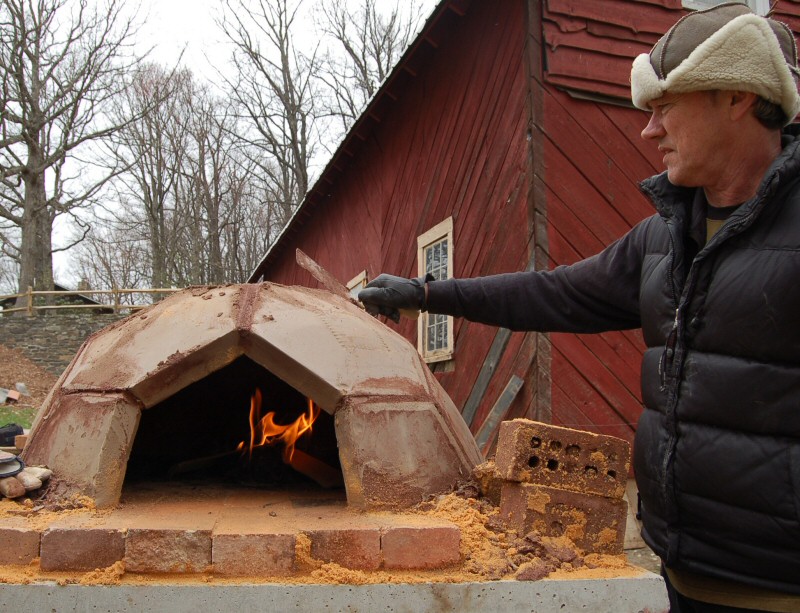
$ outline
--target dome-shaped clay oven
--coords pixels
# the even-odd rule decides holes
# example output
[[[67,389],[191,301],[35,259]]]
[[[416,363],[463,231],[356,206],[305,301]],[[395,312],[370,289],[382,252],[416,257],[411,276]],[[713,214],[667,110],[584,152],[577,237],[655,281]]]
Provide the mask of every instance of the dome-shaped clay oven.
[[[449,488],[482,460],[473,438],[455,406],[410,343],[353,304],[327,291],[265,283],[189,288],[92,335],[65,370],[38,415],[22,458],[30,464],[50,466],[57,475],[75,484],[101,507],[118,503],[128,461],[143,411],[159,411],[163,400],[245,356],[333,414],[340,461],[349,504],[364,507],[400,507],[412,505],[428,495]],[[220,401],[218,420],[226,419],[225,403]]]

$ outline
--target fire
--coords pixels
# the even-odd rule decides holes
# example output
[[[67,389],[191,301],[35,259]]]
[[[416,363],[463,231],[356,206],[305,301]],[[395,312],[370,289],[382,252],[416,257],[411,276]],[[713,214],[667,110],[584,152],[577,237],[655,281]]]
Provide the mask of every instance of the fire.
[[[252,458],[253,449],[264,446],[270,446],[280,442],[284,443],[283,458],[285,463],[290,464],[294,454],[296,442],[303,434],[312,430],[312,426],[319,415],[320,409],[309,397],[307,410],[291,424],[286,425],[276,424],[274,420],[275,412],[271,411],[265,415],[261,416],[262,395],[258,387],[252,395],[249,417],[250,429],[250,436],[249,447],[244,440],[236,447],[237,451],[247,451],[248,457]]]

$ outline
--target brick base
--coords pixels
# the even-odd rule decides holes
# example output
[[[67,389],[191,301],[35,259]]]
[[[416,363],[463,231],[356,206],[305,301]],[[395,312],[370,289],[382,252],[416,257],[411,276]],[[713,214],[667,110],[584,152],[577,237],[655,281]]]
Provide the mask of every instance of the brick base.
[[[125,547],[125,539],[121,530],[75,526],[73,527],[56,527],[46,530],[41,536],[41,556],[40,565],[42,570],[51,571],[76,570],[86,571],[108,567],[123,558]]]
[[[212,559],[211,555],[212,551],[211,532],[204,530],[183,530],[129,529],[125,545],[125,569],[133,572],[154,573],[162,572],[179,573],[204,572],[210,567]]]
[[[26,565],[39,556],[40,542],[40,532],[22,525],[16,525],[13,521],[4,526],[0,526],[0,565]]]
[[[442,568],[456,564],[460,561],[460,531],[455,525],[429,528],[403,527],[392,528],[386,531],[381,540],[381,547],[383,554],[385,569],[435,569]]]
[[[343,493],[243,491],[210,486],[202,490],[170,484],[167,497],[162,489],[145,487],[142,492],[135,492],[122,507],[100,514],[87,510],[54,520],[49,525],[20,518],[0,518],[0,564],[28,564],[41,554],[42,570],[83,571],[107,567],[121,560],[127,573],[210,573],[221,576],[284,577],[304,570],[305,555],[322,562],[332,562],[346,568],[369,570],[419,570],[443,568],[460,563],[460,528],[444,519],[402,513],[376,514],[355,511],[344,506]],[[306,536],[311,549],[297,552],[297,542],[301,535]]]
[[[295,535],[285,534],[220,534],[212,537],[212,561],[214,574],[233,576],[279,576],[291,574],[295,568]]]

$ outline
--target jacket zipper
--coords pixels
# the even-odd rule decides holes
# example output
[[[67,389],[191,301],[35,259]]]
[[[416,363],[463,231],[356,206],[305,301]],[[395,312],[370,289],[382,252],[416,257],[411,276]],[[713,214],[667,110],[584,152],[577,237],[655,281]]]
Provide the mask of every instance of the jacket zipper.
[[[672,328],[667,337],[664,350],[658,365],[658,371],[660,379],[660,391],[663,392],[666,388],[666,382],[667,360],[672,358],[674,354],[674,349],[677,339],[677,333],[679,309],[679,303],[675,288],[673,272],[675,264],[675,241],[673,237],[673,231],[671,222],[665,219],[667,227],[670,243],[670,260],[667,272],[667,282],[669,286],[676,309]]]
[[[665,391],[666,387],[666,381],[667,361],[672,359],[674,356],[674,351],[677,340],[678,323],[679,315],[679,308],[676,308],[674,322],[666,340],[665,347],[658,365],[658,371],[660,378],[660,391]]]

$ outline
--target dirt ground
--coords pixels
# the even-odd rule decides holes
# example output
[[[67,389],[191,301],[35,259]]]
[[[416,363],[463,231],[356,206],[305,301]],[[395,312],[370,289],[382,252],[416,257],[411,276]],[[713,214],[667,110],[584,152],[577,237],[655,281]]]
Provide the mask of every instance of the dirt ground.
[[[30,360],[19,350],[0,344],[0,387],[13,390],[16,383],[24,383],[30,393],[30,396],[22,396],[17,403],[20,407],[24,405],[39,407],[45,399],[47,394],[58,378],[37,365]]]
[[[16,390],[16,384],[23,383],[30,395],[21,395],[18,400],[9,400],[4,403],[0,403],[0,427],[9,424],[16,424],[25,428],[29,428],[38,410],[45,400],[48,393],[58,378],[37,365],[29,359],[19,350],[0,344],[0,387],[10,390]]]

